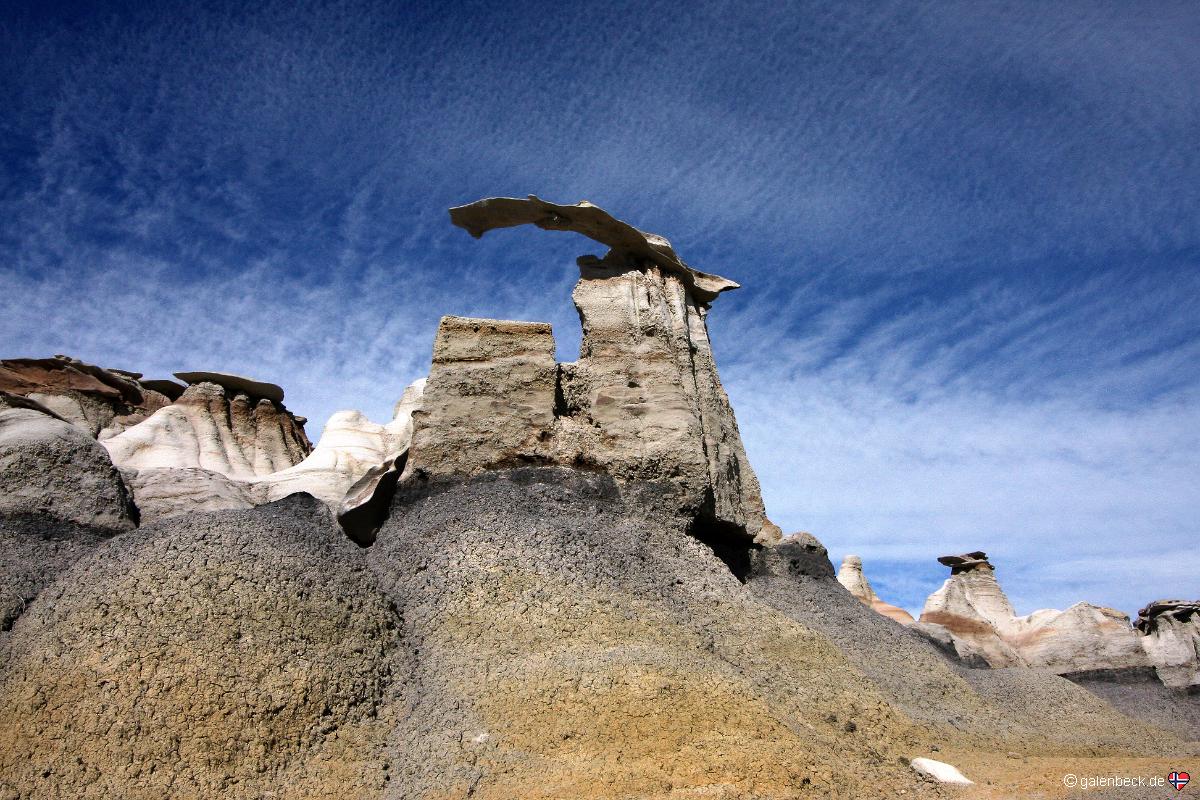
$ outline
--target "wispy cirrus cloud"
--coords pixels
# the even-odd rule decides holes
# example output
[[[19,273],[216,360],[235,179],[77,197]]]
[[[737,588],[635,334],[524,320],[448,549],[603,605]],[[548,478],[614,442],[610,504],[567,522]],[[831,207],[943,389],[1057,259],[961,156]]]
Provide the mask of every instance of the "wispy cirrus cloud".
[[[941,305],[917,303],[899,311],[886,292],[823,308],[800,334],[782,330],[785,320],[732,320],[737,342],[754,343],[776,356],[768,373],[763,362],[736,357],[726,374],[753,461],[760,469],[770,510],[785,527],[809,529],[825,541],[835,558],[850,552],[862,555],[880,590],[914,611],[945,576],[933,559],[945,553],[981,549],[991,553],[1014,600],[1024,612],[1086,599],[1132,611],[1156,595],[1194,592],[1193,570],[1186,554],[1194,541],[1200,493],[1200,392],[1190,371],[1200,353],[1192,316],[1163,312],[1200,306],[1200,283],[1193,276],[1167,284],[1105,275],[1040,299],[987,285]]]
[[[996,554],[1006,584],[1023,610],[1085,598],[1132,609],[1148,593],[1195,593],[1178,556],[1195,540],[1200,328],[1200,153],[1191,142],[1200,126],[1200,20],[1190,3],[849,3],[650,5],[416,7],[335,1],[77,6],[12,2],[0,17],[0,339],[6,356],[62,353],[159,376],[183,368],[233,369],[286,385],[289,405],[315,422],[346,406],[384,420],[404,384],[424,372],[438,315],[452,313],[552,320],[564,360],[574,357],[579,327],[569,303],[574,256],[596,249],[579,238],[510,230],[475,241],[447,224],[446,207],[485,195],[534,193],[569,202],[585,197],[646,229],[667,234],[690,263],[737,278],[746,288],[720,299],[710,317],[717,353],[773,515],[789,529],[813,529],[836,554],[859,549],[883,594],[912,608],[942,579],[933,557],[948,549],[983,547]]]

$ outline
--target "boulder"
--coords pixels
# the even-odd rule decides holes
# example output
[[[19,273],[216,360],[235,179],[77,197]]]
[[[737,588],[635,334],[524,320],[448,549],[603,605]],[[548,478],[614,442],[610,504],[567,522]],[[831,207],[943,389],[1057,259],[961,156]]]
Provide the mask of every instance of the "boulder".
[[[141,385],[146,388],[158,392],[173,401],[177,400],[183,393],[186,390],[187,386],[168,379],[140,379]]]
[[[112,456],[113,462],[123,469],[144,470],[166,468],[203,469],[239,481],[247,481],[273,473],[299,463],[311,449],[303,427],[289,411],[277,402],[229,390],[217,384],[206,382],[191,385],[174,403],[157,411],[144,421],[102,442]]]
[[[77,426],[29,408],[0,408],[0,512],[45,514],[55,518],[112,531],[128,530],[136,525],[137,514],[119,474],[102,445]]]
[[[877,612],[902,624],[910,624],[914,622],[912,617],[906,610],[884,602],[878,597],[864,574],[861,556],[853,555],[845,556],[837,574],[837,581],[861,602]]]
[[[929,778],[938,783],[957,785],[973,785],[973,782],[968,779],[956,768],[949,764],[928,758],[914,758],[911,762],[912,768],[920,774]]]

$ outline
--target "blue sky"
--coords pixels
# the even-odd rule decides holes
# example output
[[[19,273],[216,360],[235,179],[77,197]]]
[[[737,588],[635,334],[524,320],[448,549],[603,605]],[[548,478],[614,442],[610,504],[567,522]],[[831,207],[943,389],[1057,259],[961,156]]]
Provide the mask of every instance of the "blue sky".
[[[1200,13],[1188,2],[566,4],[234,3],[66,4],[14,1],[0,8],[0,341],[4,356],[68,354],[158,377],[183,369],[221,369],[279,382],[314,434],[333,410],[357,407],[382,422],[405,385],[426,371],[437,317],[446,313],[553,321],[564,361],[577,355],[579,326],[569,300],[576,256],[598,248],[574,235],[505,230],[477,242],[448,223],[445,208],[488,195],[536,194],[561,203],[587,198],[644,229],[667,235],[690,264],[737,279],[745,288],[719,298],[709,318],[716,354],[772,515],[785,529],[815,532],[835,557],[856,551],[883,597],[915,610],[944,577],[936,555],[986,549],[1020,612],[1088,600],[1132,611],[1155,596],[1197,596],[1194,554],[1200,511]]]

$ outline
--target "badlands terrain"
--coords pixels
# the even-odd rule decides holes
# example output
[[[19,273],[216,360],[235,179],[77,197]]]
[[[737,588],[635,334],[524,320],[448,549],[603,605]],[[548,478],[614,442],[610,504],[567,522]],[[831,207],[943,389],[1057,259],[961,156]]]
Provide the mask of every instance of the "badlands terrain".
[[[549,324],[446,316],[436,332],[428,377],[399,391],[392,419],[378,424],[351,410],[333,415],[314,447],[280,386],[216,371],[191,371],[156,379],[63,356],[8,359],[0,367],[0,798],[427,798],[1168,797],[1172,787],[1073,789],[1063,776],[1157,778],[1200,765],[1200,602],[1148,596],[1135,624],[1117,611],[1088,604],[1016,616],[985,553],[942,554],[948,576],[917,619],[875,594],[861,558],[847,556],[836,573],[823,544],[807,533],[785,534],[769,519],[712,354],[705,317],[733,281],[688,267],[666,240],[620,222],[594,206],[499,198],[452,209],[451,220],[474,236],[516,224],[581,233],[609,247],[605,257],[583,256],[573,297],[584,330],[579,360],[558,364]]]

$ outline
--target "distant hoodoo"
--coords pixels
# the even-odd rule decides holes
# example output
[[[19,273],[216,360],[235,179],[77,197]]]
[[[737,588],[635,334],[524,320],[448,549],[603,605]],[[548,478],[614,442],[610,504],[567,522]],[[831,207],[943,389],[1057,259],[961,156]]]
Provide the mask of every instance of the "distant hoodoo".
[[[951,576],[938,591],[928,598],[915,629],[966,662],[978,666],[1005,667],[1021,666],[1064,675],[1083,675],[1097,671],[1132,673],[1153,668],[1159,680],[1167,686],[1184,688],[1200,684],[1200,626],[1195,615],[1200,603],[1174,600],[1157,600],[1141,610],[1134,626],[1126,615],[1115,609],[1079,602],[1064,611],[1045,609],[1018,617],[994,574],[994,568],[984,552],[939,557],[938,561],[951,569]]]
[[[914,623],[913,618],[907,611],[884,601],[878,597],[864,573],[862,558],[856,555],[845,556],[836,576],[837,581],[861,602],[878,613],[904,625]]]

